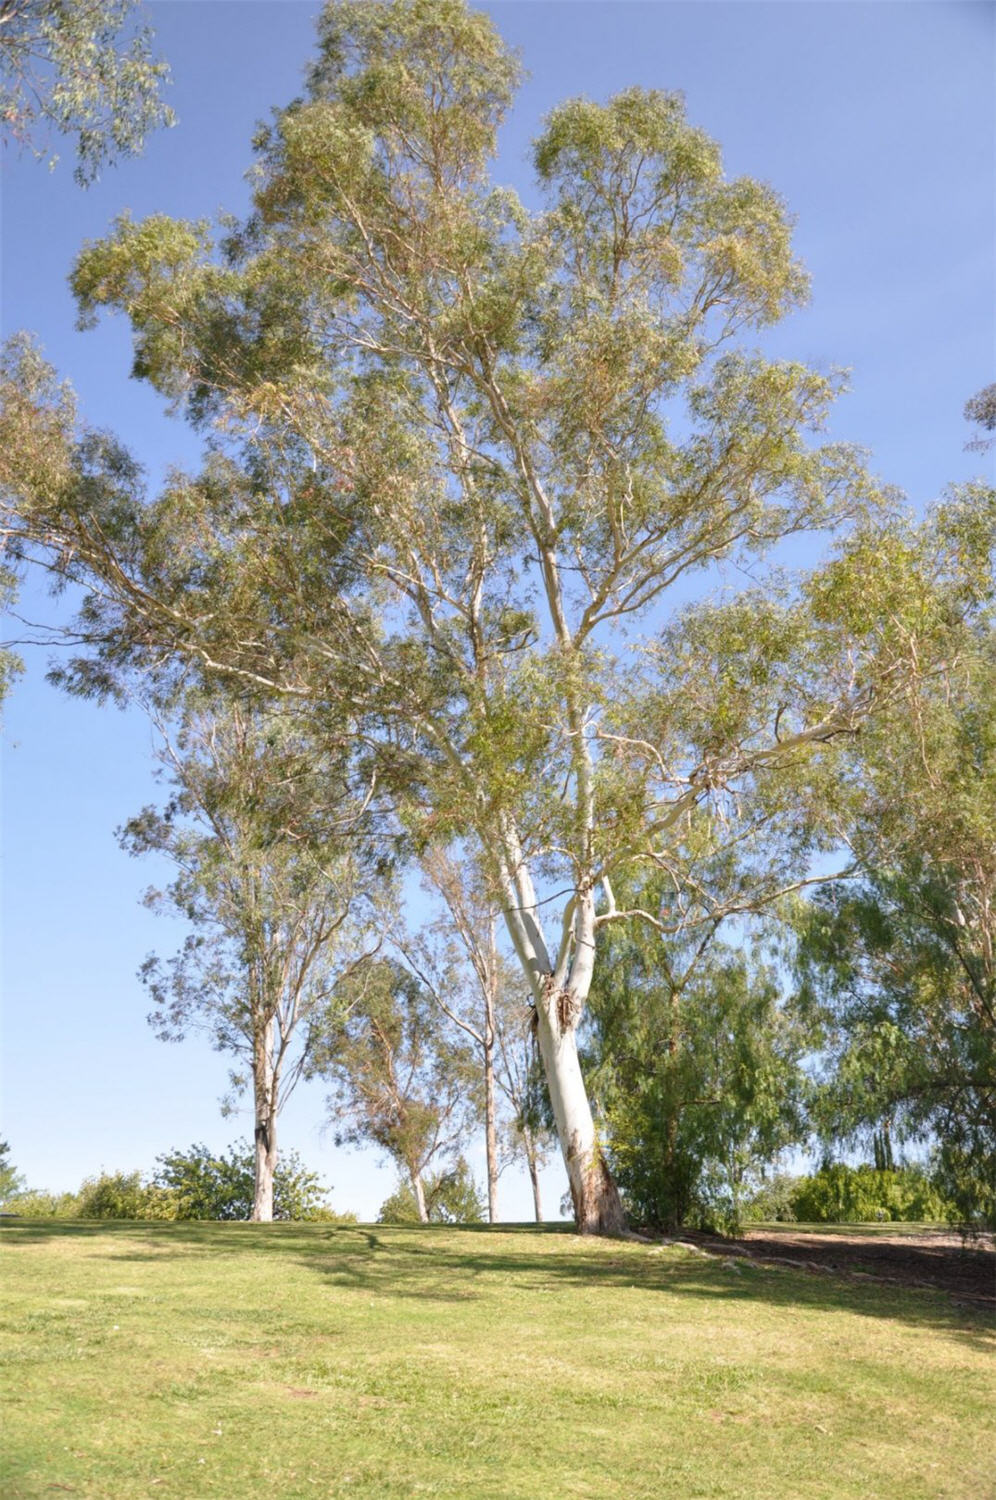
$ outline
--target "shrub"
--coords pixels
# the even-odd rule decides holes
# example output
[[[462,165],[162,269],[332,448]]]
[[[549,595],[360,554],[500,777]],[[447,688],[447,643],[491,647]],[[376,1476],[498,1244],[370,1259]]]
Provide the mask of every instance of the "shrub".
[[[140,1219],[146,1217],[147,1193],[142,1184],[140,1172],[136,1171],[131,1173],[117,1172],[112,1173],[102,1172],[98,1177],[85,1179],[76,1197],[76,1216],[87,1219]]]
[[[765,1182],[754,1192],[745,1206],[744,1215],[745,1222],[792,1222],[796,1219],[795,1204],[795,1195],[801,1179],[788,1173],[778,1173]]]
[[[252,1210],[254,1181],[253,1149],[234,1146],[216,1157],[203,1145],[195,1145],[185,1152],[168,1153],[158,1158],[158,1171],[145,1183],[139,1172],[105,1172],[84,1181],[77,1193],[17,1192],[6,1200],[7,1211],[25,1217],[48,1217],[114,1220],[249,1219]],[[337,1214],[327,1206],[326,1192],[317,1175],[305,1168],[296,1153],[290,1151],[279,1163],[274,1176],[274,1218],[284,1220],[321,1220],[327,1222],[355,1222],[355,1216]]]
[[[254,1155],[251,1147],[232,1146],[224,1153],[215,1156],[204,1144],[194,1144],[185,1152],[166,1153],[158,1158],[159,1167],[152,1181],[153,1187],[171,1197],[166,1201],[175,1205],[175,1213],[164,1212],[158,1216],[185,1219],[246,1220],[251,1216],[254,1192]],[[274,1220],[308,1220],[329,1211],[325,1202],[326,1191],[317,1175],[305,1168],[297,1154],[291,1151],[280,1159],[274,1174]]]
[[[834,1222],[839,1223],[940,1220],[950,1217],[951,1205],[936,1189],[923,1169],[913,1166],[883,1171],[866,1165],[855,1167],[834,1163],[807,1177],[799,1179],[791,1201],[796,1219],[805,1222]]]
[[[54,1217],[61,1218],[72,1218],[77,1216],[79,1211],[79,1200],[77,1194],[68,1192],[59,1194],[40,1190],[27,1189],[12,1196],[5,1202],[5,1211],[21,1217],[40,1218]]]
[[[352,1211],[340,1212],[325,1206],[318,1206],[310,1209],[298,1216],[301,1221],[325,1223],[343,1225],[353,1225],[357,1223],[357,1215]]]

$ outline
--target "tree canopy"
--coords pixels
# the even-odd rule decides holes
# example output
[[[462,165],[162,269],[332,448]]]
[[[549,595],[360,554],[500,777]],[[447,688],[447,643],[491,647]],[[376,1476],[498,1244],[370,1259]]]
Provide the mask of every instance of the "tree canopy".
[[[152,56],[150,30],[129,25],[138,0],[0,0],[0,115],[4,145],[26,145],[40,155],[49,150],[51,135],[75,137],[76,179],[84,187],[97,178],[103,166],[120,156],[139,152],[149,131],[174,122],[173,111],[162,100],[162,90],[169,77],[168,65]]]
[[[79,627],[93,649],[68,674],[81,687],[99,688],[175,654],[205,672],[307,705],[314,733],[346,734],[409,848],[463,839],[478,854],[534,1002],[537,1039],[580,1228],[618,1229],[624,1222],[581,1077],[576,1040],[606,926],[637,920],[668,936],[762,904],[807,879],[813,851],[826,846],[842,745],[939,645],[948,613],[964,609],[968,557],[951,550],[931,575],[912,545],[880,524],[894,503],[851,449],[819,435],[841,380],[759,350],[758,335],[805,300],[807,279],[791,248],[789,213],[769,186],[724,174],[718,146],[688,121],[679,96],[633,87],[604,103],[569,99],[547,118],[532,153],[541,206],[532,211],[490,176],[498,131],[512,100],[520,68],[488,19],[457,0],[345,0],[325,7],[306,91],[258,134],[253,212],[215,237],[206,224],[124,219],[80,256],[72,279],[83,322],[117,310],[132,323],[135,371],[207,434],[205,465],[146,499],[135,467],[112,441],[68,429],[64,400],[41,371],[11,403],[11,431],[25,411],[58,440],[40,459],[0,445],[0,482],[26,545],[39,541],[66,575],[93,584]],[[832,561],[802,585],[771,574],[749,594],[686,606],[690,581],[715,589],[730,563],[757,569],[793,537],[845,528]],[[621,907],[614,891],[652,871],[668,894],[655,909]]]
[[[920,532],[919,544],[938,558],[955,553],[966,563],[963,608],[951,611],[942,628],[945,647],[931,672],[910,674],[904,697],[870,723],[853,748],[849,776],[854,794],[840,829],[856,855],[861,878],[850,886],[824,892],[803,911],[800,957],[804,995],[822,1019],[826,1082],[822,1123],[827,1135],[869,1136],[884,1125],[896,1139],[936,1145],[943,1188],[968,1220],[993,1221],[996,1211],[991,1185],[996,1178],[996,697],[992,532],[996,492],[974,485],[938,507]]]
[[[317,1033],[327,1025],[337,982],[361,959],[372,913],[372,865],[356,832],[363,815],[362,799],[353,799],[335,756],[311,743],[294,716],[265,711],[247,699],[208,698],[194,690],[173,704],[173,724],[158,719],[163,741],[159,757],[173,791],[164,808],[146,807],[119,832],[122,844],[131,854],[161,853],[173,863],[176,878],[164,889],[147,892],[148,906],[180,915],[190,927],[181,951],[166,962],[150,955],[140,973],[155,1002],[149,1019],[164,1040],[180,1040],[189,1029],[205,1031],[216,1048],[236,1056],[231,1080],[236,1098],[248,1085],[252,1095],[256,1157],[255,1219],[272,1217],[278,1116],[305,1069]],[[316,804],[320,800],[322,838],[315,838]],[[329,815],[338,803],[338,830]]]

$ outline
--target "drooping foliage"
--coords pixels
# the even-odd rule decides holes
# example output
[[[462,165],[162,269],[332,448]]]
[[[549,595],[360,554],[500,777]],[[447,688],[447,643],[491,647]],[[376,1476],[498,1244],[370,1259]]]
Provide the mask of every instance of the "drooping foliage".
[[[610,931],[593,988],[585,1045],[602,1142],[631,1215],[642,1224],[663,1230],[685,1225],[729,1229],[739,1225],[748,1195],[783,1150],[806,1139],[805,1031],[784,1010],[775,973],[743,948],[736,950],[718,940],[715,929],[667,940],[646,926]],[[640,892],[641,904],[660,910],[660,886]]]
[[[148,132],[174,122],[173,111],[162,100],[162,90],[168,79],[168,66],[152,56],[150,30],[131,25],[137,0],[2,0],[0,7],[0,117],[4,146],[27,146],[40,156],[50,149],[52,135],[74,137],[77,181],[84,186],[93,182],[105,164],[140,151]]]
[[[361,963],[339,988],[337,1012],[314,1047],[309,1070],[329,1083],[331,1115],[338,1144],[373,1144],[390,1158],[407,1180],[424,1220],[428,1212],[424,1183],[431,1171],[441,1176],[440,1163],[459,1155],[470,1128],[480,1116],[482,1083],[472,1044],[441,1032],[436,1004],[412,973],[391,958],[375,957]]]
[[[823,1026],[826,1076],[822,1124],[827,1135],[869,1136],[885,1122],[896,1138],[934,1146],[942,1188],[967,1221],[992,1222],[996,1212],[996,707],[996,636],[993,631],[994,581],[992,532],[996,492],[972,485],[937,510],[919,534],[919,545],[932,553],[935,568],[947,567],[955,556],[964,575],[964,599],[937,625],[946,649],[931,671],[907,673],[904,695],[869,725],[855,745],[850,771],[854,796],[840,829],[858,857],[862,878],[856,886],[825,891],[801,912],[802,997]]]

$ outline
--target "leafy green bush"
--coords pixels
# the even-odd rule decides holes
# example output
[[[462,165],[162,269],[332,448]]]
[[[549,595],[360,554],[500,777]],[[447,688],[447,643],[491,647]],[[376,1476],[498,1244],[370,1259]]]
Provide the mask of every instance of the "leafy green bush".
[[[232,1146],[225,1152],[215,1156],[205,1145],[195,1143],[186,1151],[167,1153],[157,1158],[159,1167],[152,1180],[153,1187],[171,1196],[162,1203],[175,1202],[176,1213],[156,1215],[181,1219],[245,1220],[251,1216],[254,1193],[254,1155],[251,1147]],[[325,1202],[326,1191],[317,1175],[305,1168],[298,1155],[291,1151],[280,1159],[274,1174],[274,1220],[306,1220],[322,1216],[329,1211]]]
[[[309,1209],[298,1217],[301,1221],[346,1225],[352,1225],[357,1223],[357,1215],[350,1211],[341,1212],[324,1205],[320,1205]]]
[[[138,1170],[130,1173],[118,1172],[111,1173],[103,1172],[98,1176],[84,1180],[76,1197],[75,1216],[87,1219],[140,1219],[146,1217],[147,1195]]]
[[[17,1192],[7,1199],[7,1211],[23,1217],[49,1217],[112,1220],[248,1219],[252,1210],[254,1182],[253,1149],[234,1146],[216,1157],[204,1145],[194,1145],[186,1152],[166,1153],[158,1159],[158,1171],[146,1182],[139,1172],[105,1172],[84,1181],[77,1193]],[[325,1191],[317,1175],[304,1167],[296,1153],[290,1152],[281,1160],[274,1175],[274,1218],[285,1220],[320,1220],[328,1222],[355,1222],[354,1216],[336,1214],[325,1202]]]
[[[5,1211],[21,1217],[40,1218],[54,1217],[61,1218],[72,1218],[78,1216],[79,1204],[78,1194],[67,1192],[59,1194],[41,1190],[26,1189],[17,1193],[5,1201]]]
[[[777,979],[758,953],[736,951],[715,940],[703,947],[701,935],[663,941],[648,927],[610,924],[596,973],[583,1037],[586,1071],[599,1106],[600,1143],[633,1223],[664,1231],[686,1226],[721,1232],[736,1231],[759,1177],[788,1146],[805,1137],[804,1103],[807,1087],[801,1063],[809,1039],[782,1004]],[[632,889],[616,888],[618,904],[654,912],[670,899],[662,876]]]
[[[996,1229],[996,1160],[993,1155],[991,1138],[987,1141],[985,1131],[954,1124],[935,1151],[932,1163],[932,1179],[937,1189],[950,1203],[949,1218],[966,1233],[976,1233],[983,1229]]]
[[[922,1167],[908,1167],[882,1171],[866,1165],[855,1167],[833,1163],[810,1176],[799,1179],[790,1201],[796,1218],[801,1221],[838,1223],[941,1220],[951,1217],[951,1204],[938,1192]]]

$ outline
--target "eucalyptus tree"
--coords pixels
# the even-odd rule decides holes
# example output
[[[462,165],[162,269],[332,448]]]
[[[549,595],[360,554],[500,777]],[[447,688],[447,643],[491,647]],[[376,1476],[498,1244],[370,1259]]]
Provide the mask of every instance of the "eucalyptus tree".
[[[313,1050],[309,1071],[328,1082],[337,1144],[375,1144],[393,1160],[412,1190],[420,1221],[428,1223],[427,1179],[434,1174],[437,1187],[440,1180],[439,1163],[456,1157],[480,1111],[480,1082],[472,1047],[463,1039],[455,1040],[442,1032],[434,1000],[412,972],[390,957],[376,956],[357,966],[341,990],[345,1004],[329,1022]]]
[[[337,804],[339,828],[330,827],[329,805],[342,769],[308,742],[292,718],[236,698],[206,700],[203,693],[187,693],[175,731],[165,724],[160,758],[172,792],[164,808],[147,807],[120,831],[121,844],[132,854],[163,854],[177,871],[168,886],[146,893],[146,905],[181,916],[191,928],[180,952],[166,962],[150,956],[140,971],[155,1003],[149,1018],[161,1039],[176,1041],[193,1029],[207,1034],[217,1050],[234,1054],[239,1061],[230,1078],[235,1097],[248,1085],[253,1103],[255,1180],[252,1219],[272,1220],[278,1115],[308,1064],[318,1031],[326,1029],[338,986],[361,958],[369,927],[369,873],[355,832],[360,811],[343,785]],[[315,837],[315,804],[321,797],[322,833]]]
[[[350,727],[405,836],[416,843],[461,838],[477,850],[535,1005],[537,1039],[580,1229],[621,1229],[622,1206],[599,1150],[576,1040],[605,925],[637,919],[663,931],[716,915],[697,871],[718,843],[738,840],[746,882],[729,904],[752,907],[805,876],[808,843],[794,805],[827,780],[834,747],[893,683],[895,620],[887,610],[849,608],[848,580],[878,546],[871,523],[815,585],[680,611],[694,575],[709,583],[724,560],[750,563],[788,538],[874,512],[883,499],[850,449],[816,439],[839,383],[798,363],[766,359],[748,340],[805,301],[806,278],[791,250],[789,217],[774,191],[748,178],[725,178],[717,145],[687,121],[678,96],[634,87],[603,103],[571,99],[547,118],[533,155],[543,206],[533,213],[488,174],[520,68],[487,19],[456,0],[343,0],[324,9],[307,90],[258,135],[254,212],[214,245],[207,226],[162,219],[124,221],[81,254],[72,280],[84,321],[120,309],[134,328],[135,372],[213,434],[202,473],[174,476],[151,504],[117,448],[93,440],[52,494],[4,452],[0,483],[18,512],[12,524],[72,577],[96,579],[80,626],[98,652],[80,671],[178,653]],[[664,872],[672,892],[665,911],[620,909],[612,881],[642,868]],[[57,398],[35,382],[39,422],[57,410]]]
[[[0,0],[0,115],[4,145],[26,145],[40,155],[48,148],[50,134],[75,136],[77,182],[91,184],[107,161],[140,151],[147,133],[174,121],[173,113],[162,100],[162,89],[168,78],[168,65],[152,56],[149,28],[130,26],[137,0]]]

